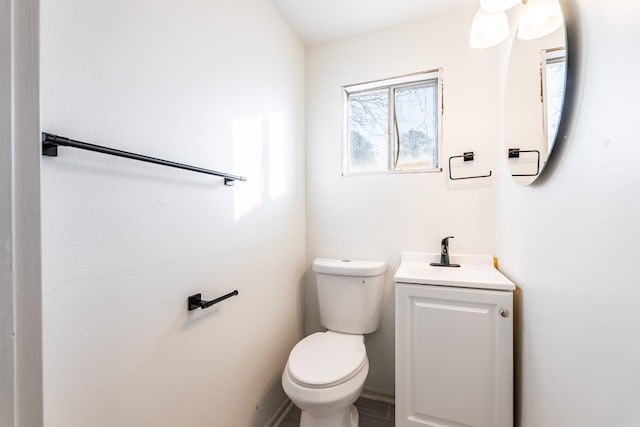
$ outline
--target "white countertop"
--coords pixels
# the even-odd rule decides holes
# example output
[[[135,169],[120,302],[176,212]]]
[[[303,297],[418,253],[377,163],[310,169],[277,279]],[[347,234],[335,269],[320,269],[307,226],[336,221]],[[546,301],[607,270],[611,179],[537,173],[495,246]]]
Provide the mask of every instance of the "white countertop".
[[[424,284],[456,287],[511,291],[515,290],[515,284],[494,267],[492,255],[450,255],[450,263],[455,264],[460,264],[460,267],[438,267],[430,266],[430,262],[440,262],[440,254],[434,254],[410,252],[403,252],[400,266],[394,276],[394,283]]]

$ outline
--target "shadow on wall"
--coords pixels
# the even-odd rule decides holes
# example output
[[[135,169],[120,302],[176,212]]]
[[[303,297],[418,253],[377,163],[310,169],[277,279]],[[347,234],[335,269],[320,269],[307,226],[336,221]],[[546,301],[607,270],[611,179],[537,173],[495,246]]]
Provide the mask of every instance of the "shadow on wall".
[[[305,272],[303,279],[303,283],[304,289],[303,294],[304,312],[303,310],[304,322],[304,335],[306,336],[316,332],[323,331],[325,330],[320,323],[320,317],[317,296],[317,287],[315,278],[315,274],[310,267]]]
[[[281,375],[279,374],[271,379],[261,393],[262,399],[255,405],[255,412],[250,425],[252,427],[260,427],[271,426],[275,423],[276,419],[282,412],[289,401],[281,386]]]
[[[514,419],[519,422],[515,425],[519,425],[522,403],[521,404],[522,388],[522,318],[522,289],[517,286],[514,295],[513,309],[514,313],[513,319],[514,339]]]
[[[271,378],[260,394],[261,398],[256,404],[255,411],[251,421],[250,427],[258,427],[273,426],[278,419],[284,412],[287,406],[290,402],[282,387],[281,377],[287,361],[289,353],[292,347],[286,350],[284,361],[277,374]],[[303,317],[305,286],[305,274],[299,278],[297,286],[298,300],[298,337],[296,343],[304,337],[304,321]]]

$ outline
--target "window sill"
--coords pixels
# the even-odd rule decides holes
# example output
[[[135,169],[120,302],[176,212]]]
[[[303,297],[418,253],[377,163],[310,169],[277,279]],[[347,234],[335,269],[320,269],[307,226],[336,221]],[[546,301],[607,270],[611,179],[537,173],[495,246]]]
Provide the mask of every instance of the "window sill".
[[[381,175],[398,175],[413,174],[424,173],[428,174],[433,173],[439,173],[444,170],[441,168],[433,168],[435,169],[413,170],[384,171],[367,172],[343,173],[342,174],[343,177],[372,176]]]

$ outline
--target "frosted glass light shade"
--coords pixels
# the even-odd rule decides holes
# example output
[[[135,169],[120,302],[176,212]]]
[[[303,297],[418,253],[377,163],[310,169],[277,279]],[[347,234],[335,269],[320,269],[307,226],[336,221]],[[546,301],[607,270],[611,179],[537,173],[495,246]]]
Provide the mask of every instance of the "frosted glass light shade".
[[[472,48],[481,49],[492,47],[504,41],[509,36],[509,28],[507,16],[505,12],[500,12],[490,13],[479,8],[474,17],[470,33],[470,45]]]
[[[558,0],[529,0],[525,6],[519,21],[518,32],[518,38],[525,40],[530,40],[543,37],[553,32],[562,26],[564,22],[562,12]]]
[[[481,0],[480,3],[481,8],[487,12],[502,12],[513,7],[518,4],[522,0]]]

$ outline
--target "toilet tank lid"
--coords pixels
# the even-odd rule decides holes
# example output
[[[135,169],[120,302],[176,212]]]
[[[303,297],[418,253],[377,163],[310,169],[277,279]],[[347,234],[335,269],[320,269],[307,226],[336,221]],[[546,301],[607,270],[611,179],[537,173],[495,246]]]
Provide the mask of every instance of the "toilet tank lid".
[[[383,274],[387,268],[386,262],[382,261],[343,259],[318,258],[313,261],[313,272],[349,276],[377,276]]]

